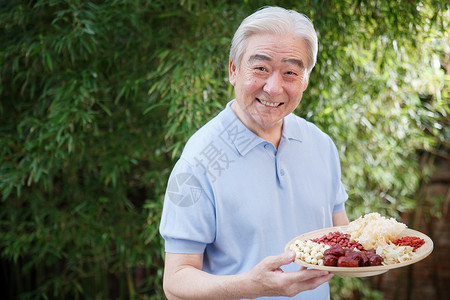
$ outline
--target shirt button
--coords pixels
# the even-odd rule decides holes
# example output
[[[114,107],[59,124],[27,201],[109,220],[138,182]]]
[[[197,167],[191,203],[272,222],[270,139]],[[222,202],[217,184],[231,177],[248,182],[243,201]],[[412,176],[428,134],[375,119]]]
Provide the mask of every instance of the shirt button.
[[[283,176],[285,175],[285,173],[284,169],[281,169],[280,171],[280,175]]]

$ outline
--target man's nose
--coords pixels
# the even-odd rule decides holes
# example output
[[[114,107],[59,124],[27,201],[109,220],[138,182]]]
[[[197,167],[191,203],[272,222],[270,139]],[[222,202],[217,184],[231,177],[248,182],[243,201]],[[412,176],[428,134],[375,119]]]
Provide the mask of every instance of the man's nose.
[[[274,72],[268,77],[264,86],[263,89],[266,93],[272,96],[275,96],[281,94],[283,90],[283,80],[281,74]]]

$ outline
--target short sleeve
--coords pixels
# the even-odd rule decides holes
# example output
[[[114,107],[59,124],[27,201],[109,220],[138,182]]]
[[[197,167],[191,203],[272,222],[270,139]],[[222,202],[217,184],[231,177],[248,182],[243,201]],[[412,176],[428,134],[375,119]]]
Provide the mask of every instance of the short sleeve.
[[[335,159],[336,171],[336,195],[334,203],[333,212],[333,214],[338,213],[345,210],[345,202],[347,201],[348,197],[344,184],[342,183],[341,176],[341,171],[340,160],[338,152],[334,142],[332,142]]]
[[[215,240],[215,211],[211,196],[210,186],[207,181],[207,177],[196,168],[190,165],[181,158],[175,166],[169,178],[165,196],[162,215],[160,225],[160,233],[165,241],[165,251],[172,253],[197,254],[203,253],[207,245]]]
[[[341,181],[339,184],[339,187],[337,192],[336,201],[333,210],[333,214],[338,213],[345,210],[345,203],[348,198],[348,196],[342,183]]]

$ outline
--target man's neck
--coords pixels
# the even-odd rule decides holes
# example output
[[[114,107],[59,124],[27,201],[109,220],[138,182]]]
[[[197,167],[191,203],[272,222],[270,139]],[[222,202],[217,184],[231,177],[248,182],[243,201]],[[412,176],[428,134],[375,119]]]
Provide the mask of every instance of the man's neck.
[[[231,108],[239,120],[251,131],[258,136],[271,143],[272,143],[277,150],[281,139],[283,124],[283,120],[273,124],[263,124],[257,123],[250,119],[250,117],[240,108],[238,103],[234,102],[231,106]]]

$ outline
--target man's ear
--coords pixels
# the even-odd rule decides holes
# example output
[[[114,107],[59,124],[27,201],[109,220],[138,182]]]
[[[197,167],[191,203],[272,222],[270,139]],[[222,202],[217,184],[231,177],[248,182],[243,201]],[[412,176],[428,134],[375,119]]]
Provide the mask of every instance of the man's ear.
[[[307,73],[305,78],[303,80],[303,85],[302,90],[303,92],[307,89],[309,81],[309,77],[310,73]]]
[[[235,86],[237,74],[237,68],[235,64],[230,60],[229,63],[229,82],[234,86]]]

